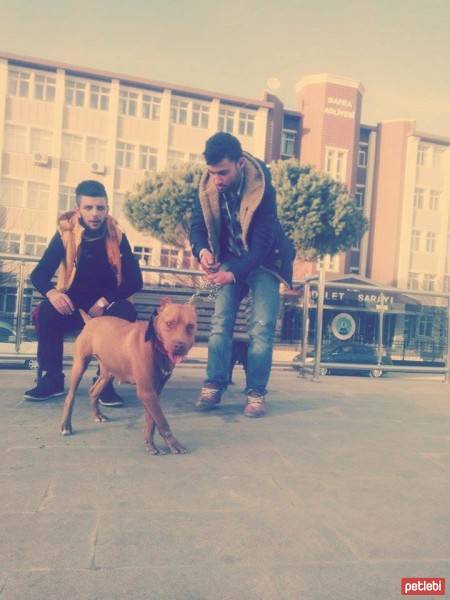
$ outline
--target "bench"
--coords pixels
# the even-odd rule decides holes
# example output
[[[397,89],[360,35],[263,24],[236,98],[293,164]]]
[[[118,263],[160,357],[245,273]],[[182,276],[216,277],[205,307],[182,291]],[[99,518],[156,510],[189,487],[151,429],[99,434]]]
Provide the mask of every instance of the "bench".
[[[149,286],[133,295],[133,301],[138,313],[139,320],[148,320],[159,305],[162,298],[167,297],[176,303],[184,303],[188,301],[196,290],[189,288],[169,287],[165,288],[153,286]],[[197,329],[196,342],[204,342],[208,340],[211,328],[211,321],[214,309],[214,301],[208,299],[209,292],[206,290],[201,292],[195,299],[194,304],[196,308],[197,316]],[[241,303],[237,316],[234,329],[233,339],[244,341],[248,341],[247,326],[247,320],[248,300],[244,299]]]
[[[167,297],[176,303],[183,303],[189,301],[196,289],[185,287],[145,286],[142,290],[133,295],[133,302],[138,313],[138,320],[149,320],[155,310],[159,307],[161,298]],[[246,370],[248,345],[247,318],[249,301],[246,297],[240,305],[236,319],[233,335],[233,341],[230,380],[234,364],[241,363]],[[195,299],[194,303],[197,314],[197,327],[196,342],[201,343],[207,342],[210,336],[211,322],[214,310],[214,300],[208,299],[209,290],[202,290]],[[32,301],[32,311],[44,298],[35,290]],[[34,328],[31,322],[24,327],[25,336],[31,339],[34,335]],[[64,338],[68,341],[73,341],[79,332],[73,332]]]

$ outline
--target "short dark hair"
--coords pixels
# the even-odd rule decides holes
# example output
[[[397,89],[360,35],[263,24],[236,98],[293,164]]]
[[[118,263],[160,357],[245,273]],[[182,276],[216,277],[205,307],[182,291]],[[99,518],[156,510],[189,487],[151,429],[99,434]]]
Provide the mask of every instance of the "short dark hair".
[[[238,139],[229,133],[223,132],[218,132],[209,138],[206,143],[205,150],[203,154],[208,165],[215,165],[225,158],[228,158],[230,161],[237,162],[243,155],[242,147]]]
[[[104,197],[107,201],[107,195],[106,190],[104,186],[101,182],[94,180],[85,180],[78,184],[75,190],[76,200],[78,207],[80,203],[81,196],[98,197]]]

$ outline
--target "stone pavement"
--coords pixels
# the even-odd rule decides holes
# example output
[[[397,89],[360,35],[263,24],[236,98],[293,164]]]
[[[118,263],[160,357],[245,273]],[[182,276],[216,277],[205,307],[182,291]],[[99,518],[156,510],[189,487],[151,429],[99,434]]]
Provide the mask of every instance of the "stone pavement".
[[[95,425],[90,416],[86,394],[88,378],[84,379],[73,417],[75,435],[64,439],[58,432],[63,399],[40,403],[23,402],[21,393],[32,384],[32,372],[0,370],[0,600],[387,600],[399,598],[401,577],[446,577],[450,589],[450,387],[433,378],[390,376],[379,381],[361,377],[325,377],[319,384],[299,377],[287,368],[274,370],[271,382],[270,415],[260,421],[243,418],[242,372],[236,372],[236,385],[231,388],[222,407],[210,414],[197,414],[192,407],[204,369],[187,364],[178,368],[164,393],[164,408],[177,438],[190,449],[189,455],[151,457],[145,453],[142,441],[143,412],[130,385],[120,388],[128,401],[124,409],[109,409],[110,423]]]

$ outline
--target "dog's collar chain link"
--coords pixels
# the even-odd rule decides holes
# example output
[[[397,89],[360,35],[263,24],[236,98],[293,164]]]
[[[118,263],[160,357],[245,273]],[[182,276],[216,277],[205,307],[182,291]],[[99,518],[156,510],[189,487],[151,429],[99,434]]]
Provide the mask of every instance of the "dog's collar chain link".
[[[193,303],[197,297],[201,296],[205,290],[209,292],[205,299],[212,302],[216,300],[219,289],[222,287],[221,284],[214,284],[208,281],[202,281],[201,285],[197,291],[190,297],[187,303]]]

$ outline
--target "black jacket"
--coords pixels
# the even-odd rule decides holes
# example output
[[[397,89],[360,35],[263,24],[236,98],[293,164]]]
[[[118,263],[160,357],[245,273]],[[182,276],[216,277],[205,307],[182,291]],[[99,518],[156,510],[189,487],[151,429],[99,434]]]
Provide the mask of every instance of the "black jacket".
[[[228,268],[234,275],[237,281],[245,279],[250,272],[258,267],[264,267],[290,287],[292,283],[292,274],[295,251],[293,245],[282,229],[277,217],[276,196],[267,167],[260,161],[248,153],[244,153],[245,182],[241,200],[239,217],[245,251],[244,256],[227,259]],[[193,254],[198,259],[201,250],[205,248],[210,250],[219,262],[223,260],[226,250],[221,222],[221,216],[218,191],[207,171],[201,179],[198,198],[195,203],[191,222],[190,239]]]
[[[132,253],[130,245],[124,234],[120,244],[120,249],[122,268],[122,283],[117,287],[116,277],[108,261],[104,238],[92,241],[82,241],[75,278],[67,293],[77,308],[89,309],[100,297],[104,297],[110,302],[127,298],[142,288],[143,284],[142,275],[137,261]],[[60,234],[56,233],[38,264],[31,273],[31,281],[41,294],[45,295],[55,285],[51,281],[65,254],[65,249]]]

